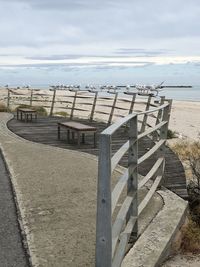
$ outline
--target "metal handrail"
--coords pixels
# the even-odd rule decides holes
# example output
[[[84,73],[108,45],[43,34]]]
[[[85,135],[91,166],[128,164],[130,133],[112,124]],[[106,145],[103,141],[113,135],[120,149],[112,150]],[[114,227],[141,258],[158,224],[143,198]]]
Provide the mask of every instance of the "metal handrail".
[[[167,102],[162,104],[158,107],[144,112],[130,114],[107,128],[100,134],[99,155],[98,182],[96,240],[96,267],[116,267],[120,266],[126,251],[127,243],[137,238],[138,234],[138,217],[144,209],[161,183],[164,171],[165,162],[164,155],[164,147],[167,136],[167,132],[170,113],[170,107],[171,103]],[[129,138],[112,156],[112,138],[116,131],[123,127],[125,124],[129,132]],[[120,178],[111,192],[111,180],[113,172],[123,156],[128,152],[128,168]],[[138,140],[155,133],[157,136],[154,141],[155,145],[151,148],[142,156],[138,158]],[[138,183],[138,166],[154,154],[158,152],[158,159],[150,169],[144,178]],[[153,177],[155,178],[153,183],[147,194],[138,206],[138,190],[148,182]],[[112,225],[112,216],[116,210],[117,204],[126,185],[127,187],[127,193]],[[145,131],[145,125],[148,125],[147,120],[149,115],[158,112],[158,117],[155,125]],[[138,132],[138,116],[144,115],[146,123],[143,127],[144,132]]]

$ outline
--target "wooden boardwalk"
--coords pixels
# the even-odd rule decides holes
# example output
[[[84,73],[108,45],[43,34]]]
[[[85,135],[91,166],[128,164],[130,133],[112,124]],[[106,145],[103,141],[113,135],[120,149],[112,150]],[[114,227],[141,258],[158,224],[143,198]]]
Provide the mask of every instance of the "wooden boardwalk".
[[[76,138],[74,142],[67,143],[67,133],[65,129],[62,129],[61,132],[60,140],[58,140],[57,135],[57,123],[66,121],[68,119],[57,117],[39,117],[37,121],[30,122],[26,123],[25,122],[16,120],[15,118],[8,122],[8,128],[15,133],[20,136],[26,139],[31,141],[67,149],[76,150],[80,150],[80,151],[95,155],[98,155],[98,135],[101,131],[107,127],[107,124],[102,122],[90,122],[85,119],[77,118],[74,120],[82,123],[97,127],[97,146],[95,149],[93,146],[93,135],[86,135],[85,144],[81,144],[79,148],[76,143]],[[176,155],[166,146],[166,158],[165,181],[165,186],[181,197],[187,200],[186,180],[184,170],[182,165],[180,161]],[[112,151],[113,153],[119,149],[123,143],[127,140],[128,133],[126,129],[122,129],[114,135],[112,146]],[[142,138],[139,144],[139,156],[141,156],[147,152],[149,148],[153,147],[153,142],[147,138]],[[145,175],[156,160],[157,156],[156,154],[149,159],[144,162],[139,168],[139,174]],[[127,161],[127,154],[122,159],[120,163],[122,166],[126,167]]]

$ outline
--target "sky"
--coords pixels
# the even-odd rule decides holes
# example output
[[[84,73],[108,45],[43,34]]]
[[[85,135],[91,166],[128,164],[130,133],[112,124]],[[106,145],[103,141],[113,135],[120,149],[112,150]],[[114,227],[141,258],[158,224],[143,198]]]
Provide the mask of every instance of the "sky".
[[[0,84],[31,85],[70,84],[131,84],[142,83],[155,84],[163,81],[167,84],[185,84],[200,85],[200,21],[199,17],[200,11],[200,0],[168,0],[164,1],[156,0],[58,0],[0,0]]]

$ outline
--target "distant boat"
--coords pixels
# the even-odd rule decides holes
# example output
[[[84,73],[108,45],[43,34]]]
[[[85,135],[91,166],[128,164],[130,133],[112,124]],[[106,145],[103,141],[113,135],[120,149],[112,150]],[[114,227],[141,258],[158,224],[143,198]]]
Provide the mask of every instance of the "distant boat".
[[[137,89],[138,93],[138,95],[149,96],[156,96],[154,97],[158,96],[159,92],[162,91],[162,85],[164,82],[164,81],[158,85],[140,85],[136,84],[135,87]]]

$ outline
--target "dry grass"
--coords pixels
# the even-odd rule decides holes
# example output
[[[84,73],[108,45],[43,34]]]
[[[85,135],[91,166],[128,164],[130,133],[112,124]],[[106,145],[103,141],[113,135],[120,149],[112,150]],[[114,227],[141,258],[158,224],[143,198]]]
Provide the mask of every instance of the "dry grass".
[[[0,103],[0,112],[7,112],[7,108],[5,104],[1,102]]]
[[[200,141],[192,141],[194,142],[188,141],[181,141],[177,142],[173,145],[171,147],[174,152],[178,155],[181,161],[187,161],[191,155],[192,156],[195,158],[199,158],[200,154]]]
[[[171,146],[172,150],[178,155],[184,166],[187,179],[188,183],[188,189],[190,214],[189,223],[182,229],[183,237],[181,247],[184,252],[200,253],[200,194],[198,193],[200,188],[200,141],[180,141]]]
[[[68,117],[70,115],[68,113],[63,111],[58,111],[60,112],[55,112],[54,115],[56,115],[64,117]]]
[[[181,246],[181,250],[182,248],[183,252],[188,252],[197,254],[200,253],[200,228],[190,217],[189,222],[186,226],[184,226],[182,230],[183,236]]]

